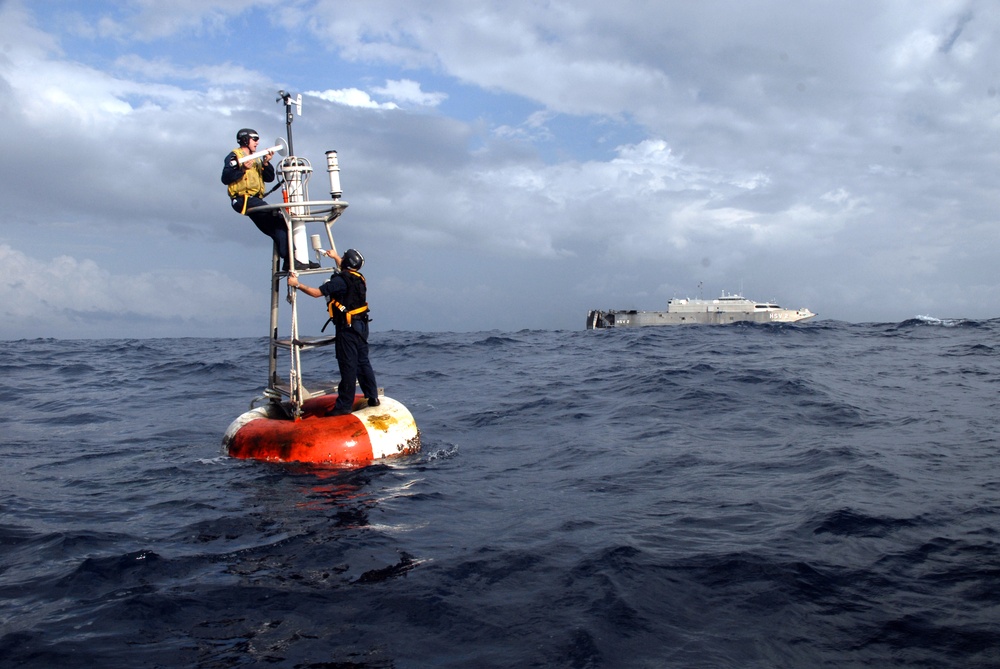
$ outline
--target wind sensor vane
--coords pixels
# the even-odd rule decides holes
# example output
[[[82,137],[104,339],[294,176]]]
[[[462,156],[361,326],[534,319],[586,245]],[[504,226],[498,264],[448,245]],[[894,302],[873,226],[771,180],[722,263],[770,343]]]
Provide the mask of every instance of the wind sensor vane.
[[[276,102],[284,102],[290,113],[290,108],[294,103],[297,115],[301,116],[302,97],[301,93],[297,95],[294,101],[291,98],[291,94],[279,89],[278,95],[280,96],[276,100]]]

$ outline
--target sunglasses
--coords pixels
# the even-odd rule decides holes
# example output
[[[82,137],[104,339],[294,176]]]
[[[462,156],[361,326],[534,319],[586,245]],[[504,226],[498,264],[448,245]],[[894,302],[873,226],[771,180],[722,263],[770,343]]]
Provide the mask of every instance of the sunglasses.
[[[257,141],[259,141],[259,136],[257,135],[251,135],[247,138],[250,140]]]

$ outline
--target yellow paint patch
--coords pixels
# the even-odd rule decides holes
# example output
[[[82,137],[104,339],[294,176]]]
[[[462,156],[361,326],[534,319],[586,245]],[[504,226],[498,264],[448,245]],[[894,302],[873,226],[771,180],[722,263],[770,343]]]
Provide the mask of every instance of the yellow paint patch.
[[[380,430],[387,433],[391,426],[399,422],[392,414],[386,413],[384,414],[370,415],[365,417],[369,426],[374,429]]]

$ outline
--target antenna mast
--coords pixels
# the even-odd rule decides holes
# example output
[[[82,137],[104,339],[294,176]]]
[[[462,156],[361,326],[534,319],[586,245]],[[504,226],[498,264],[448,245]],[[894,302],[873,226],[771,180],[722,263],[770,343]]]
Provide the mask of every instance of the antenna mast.
[[[293,104],[296,108],[297,115],[301,116],[302,97],[299,93],[293,101],[292,94],[279,89],[277,102],[285,102],[288,151],[289,156],[295,156],[293,147],[292,134],[292,125],[293,119],[292,108]]]

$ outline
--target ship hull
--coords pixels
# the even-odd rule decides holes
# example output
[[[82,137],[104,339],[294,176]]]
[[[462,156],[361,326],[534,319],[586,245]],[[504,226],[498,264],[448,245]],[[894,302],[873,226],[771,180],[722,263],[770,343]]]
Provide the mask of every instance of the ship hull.
[[[597,329],[619,327],[634,327],[680,325],[721,325],[741,322],[764,323],[792,323],[801,322],[816,316],[807,309],[794,310],[783,309],[755,312],[711,311],[685,312],[620,310],[602,311],[590,311],[587,318],[586,329]]]

